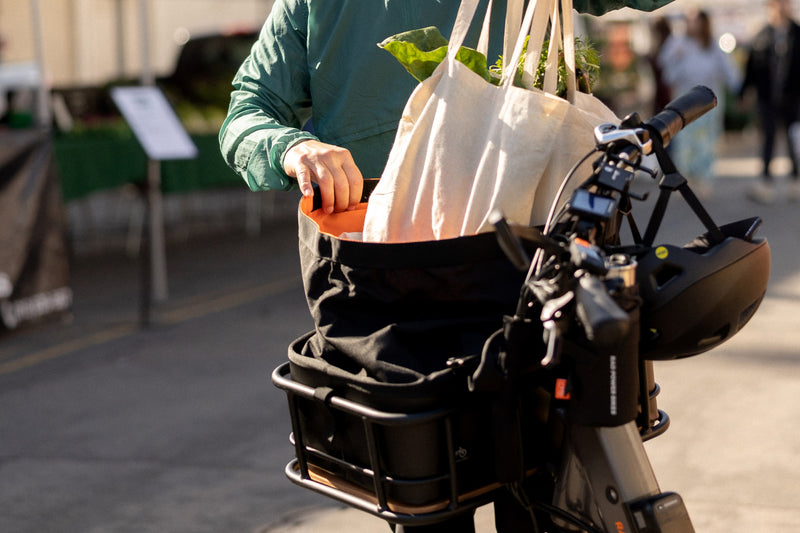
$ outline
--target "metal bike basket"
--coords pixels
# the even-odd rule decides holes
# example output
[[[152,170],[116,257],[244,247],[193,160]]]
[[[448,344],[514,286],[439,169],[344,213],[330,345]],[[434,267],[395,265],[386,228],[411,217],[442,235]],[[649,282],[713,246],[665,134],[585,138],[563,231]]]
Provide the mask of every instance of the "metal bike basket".
[[[496,480],[493,437],[491,431],[492,405],[483,398],[460,398],[455,402],[408,412],[401,412],[402,398],[398,398],[397,409],[376,408],[346,397],[347,391],[335,391],[327,385],[315,386],[302,383],[293,378],[288,361],[277,368],[272,375],[273,384],[287,393],[292,425],[291,439],[296,457],[286,465],[285,474],[294,483],[392,522],[417,524],[431,522],[488,503],[494,490],[501,486]],[[293,346],[303,343],[302,337]],[[415,397],[415,409],[420,407]]]

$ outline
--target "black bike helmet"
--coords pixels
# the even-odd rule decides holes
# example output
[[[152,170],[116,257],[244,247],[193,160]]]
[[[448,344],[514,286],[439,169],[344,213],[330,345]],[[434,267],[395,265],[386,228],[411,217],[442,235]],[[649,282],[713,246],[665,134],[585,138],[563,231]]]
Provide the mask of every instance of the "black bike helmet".
[[[708,234],[702,235],[684,247],[665,245],[654,246],[643,256],[638,259],[637,276],[643,301],[641,316],[642,331],[640,353],[643,358],[653,360],[677,359],[699,354],[714,348],[730,338],[746,324],[756,311],[766,292],[770,267],[770,249],[765,239],[754,239],[753,235],[761,219],[751,218],[719,227],[725,239],[714,244]]]

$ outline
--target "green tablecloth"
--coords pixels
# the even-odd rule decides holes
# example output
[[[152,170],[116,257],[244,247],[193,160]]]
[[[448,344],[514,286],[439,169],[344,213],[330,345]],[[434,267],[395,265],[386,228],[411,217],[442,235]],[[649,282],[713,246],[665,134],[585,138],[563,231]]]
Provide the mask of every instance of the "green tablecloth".
[[[114,188],[129,183],[142,183],[146,180],[147,159],[143,150],[132,134],[119,133],[109,134],[92,133],[55,136],[55,157],[61,181],[64,201],[68,201],[82,197],[96,191]],[[166,193],[181,192],[215,187],[234,186],[245,186],[243,182],[225,163],[220,153],[216,133],[191,135],[200,153],[195,160],[162,161],[162,191]]]

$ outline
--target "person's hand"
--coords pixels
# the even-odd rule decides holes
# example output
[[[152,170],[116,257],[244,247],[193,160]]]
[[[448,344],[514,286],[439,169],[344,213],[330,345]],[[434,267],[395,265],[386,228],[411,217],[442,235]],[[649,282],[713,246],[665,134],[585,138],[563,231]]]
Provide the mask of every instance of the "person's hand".
[[[294,145],[284,156],[284,170],[289,176],[297,179],[300,190],[304,196],[313,196],[312,181],[318,184],[322,202],[322,209],[327,213],[342,211],[355,208],[360,202],[363,186],[363,178],[350,153],[347,149],[313,140],[307,140]]]

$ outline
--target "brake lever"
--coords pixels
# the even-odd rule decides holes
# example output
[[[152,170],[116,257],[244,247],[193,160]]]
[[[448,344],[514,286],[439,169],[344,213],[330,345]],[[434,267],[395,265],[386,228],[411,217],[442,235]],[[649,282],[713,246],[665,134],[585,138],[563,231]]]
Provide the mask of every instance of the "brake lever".
[[[547,347],[545,356],[540,363],[543,367],[549,367],[554,361],[558,353],[558,341],[560,333],[557,321],[562,315],[561,311],[574,299],[575,293],[570,290],[557,298],[547,300],[543,305],[540,316],[545,332]]]
[[[531,260],[528,256],[520,240],[514,233],[503,215],[501,211],[494,209],[489,216],[489,222],[494,226],[497,239],[500,246],[504,253],[515,267],[522,271],[526,271],[529,267]]]
[[[556,242],[544,235],[536,228],[524,226],[510,225],[500,210],[496,209],[490,213],[488,220],[494,227],[498,242],[502,250],[516,268],[522,271],[527,271],[532,263],[522,243],[522,240],[529,241],[550,254],[557,254],[563,251],[562,247]]]
[[[603,123],[594,128],[594,134],[596,145],[601,149],[609,145],[617,143],[623,143],[632,146],[642,154],[647,155],[652,154],[653,146],[652,140],[648,137],[648,133],[645,129],[637,127],[623,128],[611,123]]]

